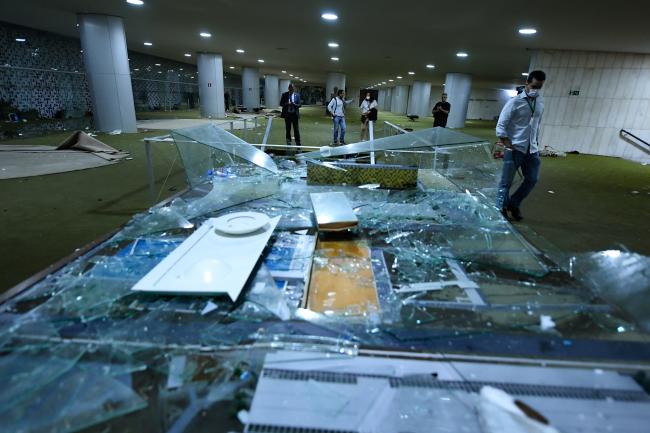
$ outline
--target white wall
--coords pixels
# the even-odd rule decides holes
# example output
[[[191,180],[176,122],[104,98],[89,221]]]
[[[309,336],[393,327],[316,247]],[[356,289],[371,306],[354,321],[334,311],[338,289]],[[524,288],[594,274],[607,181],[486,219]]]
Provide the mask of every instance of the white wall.
[[[472,89],[468,106],[467,119],[476,120],[493,120],[497,118],[506,102],[510,97],[505,89]],[[514,90],[514,85],[511,89]]]
[[[541,69],[547,73],[547,81],[542,92],[545,100],[545,111],[542,123],[540,140],[542,145],[549,145],[557,149],[567,151],[576,150],[582,153],[622,157],[628,159],[643,162],[650,162],[650,151],[633,145],[619,137],[619,130],[624,128],[643,138],[650,139],[650,54],[644,54],[549,50],[541,50],[533,53],[530,70]],[[580,90],[579,96],[569,96],[570,90]]]

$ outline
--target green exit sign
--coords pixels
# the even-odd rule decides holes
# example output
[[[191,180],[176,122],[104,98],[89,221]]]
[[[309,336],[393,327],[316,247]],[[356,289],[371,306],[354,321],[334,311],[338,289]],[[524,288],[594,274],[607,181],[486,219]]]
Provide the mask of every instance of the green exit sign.
[[[580,92],[580,90],[570,90],[569,92],[569,96],[578,96]]]

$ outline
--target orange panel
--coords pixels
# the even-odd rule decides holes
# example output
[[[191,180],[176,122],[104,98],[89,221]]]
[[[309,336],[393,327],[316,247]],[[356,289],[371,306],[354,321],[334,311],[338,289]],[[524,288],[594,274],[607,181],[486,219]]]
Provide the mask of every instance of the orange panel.
[[[316,248],[311,276],[307,307],[313,311],[354,314],[361,314],[371,311],[378,311],[379,306],[370,256],[370,250],[365,241],[319,241]]]

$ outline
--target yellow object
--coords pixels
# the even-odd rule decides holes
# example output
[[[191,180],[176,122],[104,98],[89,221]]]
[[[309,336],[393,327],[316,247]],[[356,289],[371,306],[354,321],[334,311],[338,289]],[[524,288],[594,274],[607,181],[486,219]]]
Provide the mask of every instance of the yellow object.
[[[370,250],[365,241],[319,241],[316,248],[311,276],[307,305],[309,309],[317,312],[326,313],[359,315],[369,312],[379,310],[378,300],[370,256]]]
[[[308,163],[307,168],[307,184],[330,184],[337,185],[346,184],[351,185],[380,184],[382,188],[401,189],[410,188],[416,186],[417,182],[417,175],[418,171],[417,167],[383,164],[371,165],[367,164],[337,162],[332,164],[345,170],[338,170],[320,165]]]

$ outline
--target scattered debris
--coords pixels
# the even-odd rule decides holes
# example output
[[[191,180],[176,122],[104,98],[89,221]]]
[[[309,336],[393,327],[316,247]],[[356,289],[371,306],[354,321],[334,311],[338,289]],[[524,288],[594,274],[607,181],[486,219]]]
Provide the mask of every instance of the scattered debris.
[[[541,315],[540,318],[540,327],[542,331],[546,331],[555,328],[556,324],[553,320],[551,316],[545,315]]]

